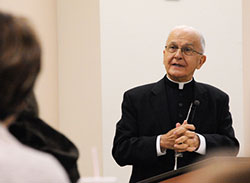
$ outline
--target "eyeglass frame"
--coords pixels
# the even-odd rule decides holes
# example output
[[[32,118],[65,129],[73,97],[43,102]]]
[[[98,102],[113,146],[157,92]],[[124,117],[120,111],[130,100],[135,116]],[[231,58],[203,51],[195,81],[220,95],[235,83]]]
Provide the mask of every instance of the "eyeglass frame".
[[[181,52],[185,54],[183,55],[189,56],[193,56],[192,55],[188,55],[186,54],[185,53],[184,49],[188,47],[186,47],[180,47],[182,48],[177,47],[177,50],[174,52],[169,52],[172,53],[176,53],[178,49],[181,49]],[[191,49],[191,51],[200,55],[203,55],[203,53],[197,51],[192,48],[189,47],[187,48]],[[165,49],[168,51],[167,49],[168,47],[166,44]]]

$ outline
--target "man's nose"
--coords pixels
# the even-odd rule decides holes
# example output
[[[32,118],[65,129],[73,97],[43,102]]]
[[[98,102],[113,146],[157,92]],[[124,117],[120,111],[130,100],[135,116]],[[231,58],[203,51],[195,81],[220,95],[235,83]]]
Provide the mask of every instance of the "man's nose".
[[[176,51],[175,56],[175,58],[179,60],[183,58],[183,53],[181,49],[180,48]]]

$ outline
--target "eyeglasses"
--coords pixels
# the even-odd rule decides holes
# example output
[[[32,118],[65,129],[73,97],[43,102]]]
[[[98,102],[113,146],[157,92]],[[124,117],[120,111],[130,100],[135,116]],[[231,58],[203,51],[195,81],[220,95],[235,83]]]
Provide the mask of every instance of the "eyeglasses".
[[[203,55],[203,54],[197,51],[190,47],[186,46],[185,46],[181,48],[177,47],[179,46],[173,45],[168,45],[170,46],[165,46],[165,48],[167,51],[167,52],[171,53],[175,53],[179,50],[177,49],[181,49],[181,52],[185,54],[187,56],[192,56],[194,52],[195,53],[202,55]]]

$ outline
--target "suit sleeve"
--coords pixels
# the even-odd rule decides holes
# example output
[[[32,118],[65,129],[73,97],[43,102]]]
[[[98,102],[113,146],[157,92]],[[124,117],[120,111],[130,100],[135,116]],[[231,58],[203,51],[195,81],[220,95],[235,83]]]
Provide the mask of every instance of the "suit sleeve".
[[[134,165],[138,163],[142,164],[147,163],[147,164],[151,163],[155,161],[157,157],[156,146],[156,140],[157,136],[139,136],[139,130],[137,118],[137,110],[133,103],[129,95],[130,94],[126,92],[123,99],[122,106],[122,116],[119,122],[117,123],[115,136],[113,144],[112,154],[116,162],[121,166],[130,165]]]
[[[218,121],[216,121],[217,127],[217,132],[213,134],[203,134],[206,140],[206,152],[220,151],[221,150],[222,155],[230,155],[235,156],[238,154],[239,148],[239,143],[237,139],[235,137],[234,130],[232,126],[232,120],[231,115],[229,111],[229,98],[227,94],[224,100],[223,100],[221,109],[219,112],[218,116]]]

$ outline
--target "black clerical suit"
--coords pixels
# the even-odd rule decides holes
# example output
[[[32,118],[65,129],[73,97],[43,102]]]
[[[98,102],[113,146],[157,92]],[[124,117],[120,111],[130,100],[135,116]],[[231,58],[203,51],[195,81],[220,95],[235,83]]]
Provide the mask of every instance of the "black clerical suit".
[[[199,106],[196,107],[195,113],[191,112],[193,116],[192,120],[187,123],[192,123],[196,127],[195,132],[204,136],[206,141],[206,155],[201,155],[195,152],[184,152],[183,157],[178,159],[178,167],[184,166],[206,157],[212,150],[227,149],[227,155],[237,155],[239,148],[239,144],[234,135],[234,131],[232,127],[232,119],[229,110],[229,98],[227,94],[212,86],[193,81],[184,86],[183,90],[180,91],[177,84],[170,81],[165,77],[158,82],[138,87],[125,92],[122,107],[122,116],[116,127],[116,132],[112,152],[113,157],[120,166],[133,165],[130,182],[134,182],[172,170],[174,167],[174,151],[168,149],[165,155],[157,156],[156,145],[156,139],[158,135],[166,133],[175,127],[176,122],[182,123],[187,115],[190,104],[195,100],[199,100]]]

